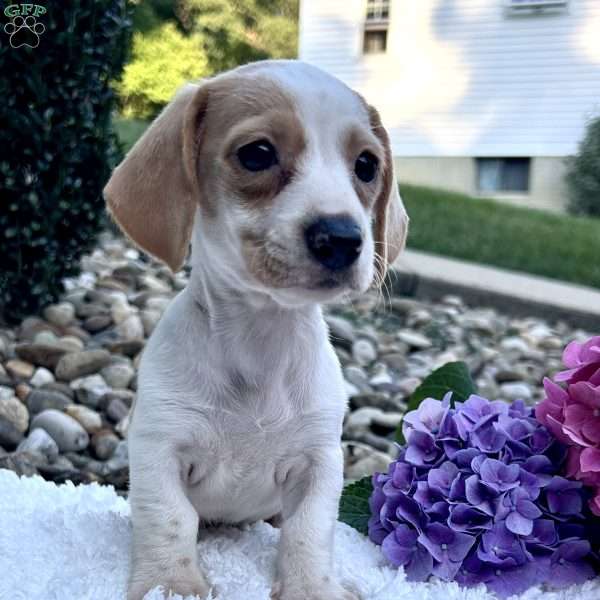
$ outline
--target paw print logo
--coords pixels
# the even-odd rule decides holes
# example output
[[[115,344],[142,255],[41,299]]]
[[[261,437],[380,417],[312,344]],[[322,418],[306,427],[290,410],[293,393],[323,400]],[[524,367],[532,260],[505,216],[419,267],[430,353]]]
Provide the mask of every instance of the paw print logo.
[[[12,48],[19,48],[23,46],[27,46],[31,48],[35,48],[39,45],[40,39],[40,35],[45,31],[45,27],[42,23],[37,21],[33,14],[25,17],[21,16],[16,16],[9,22],[5,24],[4,31],[10,36],[9,40]]]

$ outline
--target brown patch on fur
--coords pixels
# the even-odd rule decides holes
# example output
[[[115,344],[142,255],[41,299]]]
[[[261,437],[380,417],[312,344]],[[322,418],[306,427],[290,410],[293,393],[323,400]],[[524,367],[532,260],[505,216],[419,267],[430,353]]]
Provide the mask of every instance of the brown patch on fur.
[[[250,272],[262,283],[272,288],[281,288],[285,287],[288,280],[289,265],[285,260],[279,259],[276,255],[278,248],[263,238],[250,231],[241,231],[242,248]]]
[[[178,559],[178,564],[185,568],[189,567],[191,563],[191,559],[188,557],[185,557]]]
[[[380,168],[381,184],[381,188],[374,205],[375,216],[374,231],[374,239],[376,243],[375,251],[380,255],[383,260],[383,264],[377,263],[376,267],[379,275],[383,278],[387,267],[390,263],[386,237],[386,215],[391,194],[393,182],[393,161],[389,137],[382,123],[378,112],[373,106],[368,106],[369,117],[372,131],[378,137],[382,144],[384,149],[384,161]]]
[[[392,264],[405,245],[408,226],[408,220],[397,189],[394,174],[394,168],[389,137],[383,125],[378,111],[372,106],[367,103],[361,95],[357,94],[363,103],[367,111],[372,133],[379,139],[384,151],[384,159],[380,167],[381,187],[374,204],[374,211],[373,234],[376,256],[380,257],[375,264],[377,279],[381,284],[386,273],[388,266]]]
[[[174,272],[181,268],[188,250],[198,192],[195,180],[191,179],[183,157],[185,131],[183,125],[190,104],[193,110],[200,110],[205,100],[202,88],[187,85],[152,124],[113,173],[104,190],[104,194],[109,211],[122,230],[142,249],[167,263]]]
[[[298,159],[305,147],[304,134],[292,100],[275,82],[262,75],[258,67],[237,73],[228,73],[198,85],[186,85],[152,124],[113,173],[104,191],[108,209],[123,231],[142,249],[167,263],[173,271],[180,269],[187,254],[196,209],[198,205],[209,215],[214,214],[214,201],[224,193],[242,198],[249,206],[266,206],[293,177]],[[250,173],[240,166],[233,148],[224,148],[224,139],[236,125],[242,127],[251,121],[255,127],[251,141],[268,138],[277,150],[280,164],[264,172]]]
[[[382,186],[382,178],[381,173],[385,164],[385,156],[384,149],[378,137],[362,128],[354,126],[348,132],[343,142],[344,152],[351,175],[353,186],[358,196],[361,203],[367,210],[373,206]],[[359,155],[364,151],[368,151],[378,158],[379,162],[377,173],[373,181],[368,183],[363,182],[355,175],[354,171],[355,163]]]
[[[201,131],[202,144],[197,159],[197,169],[203,181],[203,197],[210,202],[225,192],[230,196],[240,198],[246,207],[257,208],[267,207],[293,177],[300,157],[306,145],[303,129],[293,101],[274,81],[256,74],[254,70],[245,70],[239,73],[224,76],[209,83],[209,100],[205,118],[202,122]],[[237,157],[237,150],[246,143],[267,139],[276,148],[278,164],[265,171],[251,172],[242,167]]]

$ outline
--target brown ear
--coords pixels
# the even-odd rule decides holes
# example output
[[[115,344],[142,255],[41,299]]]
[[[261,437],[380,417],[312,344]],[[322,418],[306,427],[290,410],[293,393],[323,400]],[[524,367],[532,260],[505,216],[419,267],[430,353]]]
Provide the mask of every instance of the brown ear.
[[[373,106],[368,106],[369,117],[372,130],[384,147],[385,158],[382,167],[382,189],[375,202],[374,213],[373,233],[375,244],[375,250],[380,259],[376,261],[376,270],[382,282],[388,268],[395,260],[404,247],[408,231],[408,218],[400,196],[394,171],[394,167],[389,138],[387,132],[383,126],[378,112]]]
[[[194,217],[199,198],[196,165],[199,126],[206,107],[208,94],[205,88],[194,85],[186,85],[156,119],[134,146],[113,173],[104,190],[104,195],[109,212],[124,232],[142,249],[165,262],[174,272],[180,269],[186,257],[191,236]]]

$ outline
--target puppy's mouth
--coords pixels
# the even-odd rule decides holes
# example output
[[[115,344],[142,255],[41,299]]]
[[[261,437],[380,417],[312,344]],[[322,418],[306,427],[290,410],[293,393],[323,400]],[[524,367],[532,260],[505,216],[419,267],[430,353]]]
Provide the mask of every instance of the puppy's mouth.
[[[354,280],[350,273],[340,276],[329,276],[319,279],[313,284],[307,286],[308,289],[317,291],[321,290],[325,291],[330,290],[353,288],[355,287]]]
[[[334,289],[340,286],[342,283],[338,280],[330,277],[321,280],[317,282],[316,289]]]
[[[274,290],[285,290],[290,293],[302,294],[308,292],[309,296],[319,296],[324,300],[350,290],[359,290],[358,274],[354,266],[343,271],[335,272],[330,272],[322,266],[315,263],[303,257],[294,256],[294,250],[288,248],[282,244],[252,234],[246,233],[242,238],[242,249],[247,268],[251,276],[267,289]]]

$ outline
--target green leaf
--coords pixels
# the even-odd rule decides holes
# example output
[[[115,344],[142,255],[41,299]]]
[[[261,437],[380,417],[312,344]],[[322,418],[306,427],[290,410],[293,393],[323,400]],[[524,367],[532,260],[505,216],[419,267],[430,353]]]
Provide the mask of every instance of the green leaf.
[[[450,362],[437,369],[424,379],[420,386],[415,390],[410,398],[407,408],[407,412],[417,409],[422,401],[427,398],[433,398],[441,400],[448,391],[452,392],[451,404],[457,401],[464,401],[472,394],[476,393],[476,387],[470,375],[467,365],[463,362]],[[395,436],[396,441],[401,444],[405,443],[404,437],[402,433],[400,424],[397,430]]]
[[[367,476],[345,487],[342,493],[339,509],[338,520],[349,525],[365,535],[368,533],[368,521],[371,515],[368,500],[373,491],[371,477]]]

